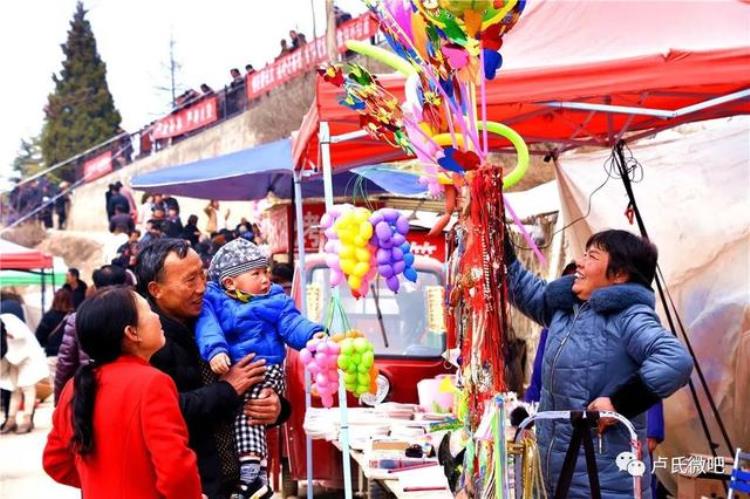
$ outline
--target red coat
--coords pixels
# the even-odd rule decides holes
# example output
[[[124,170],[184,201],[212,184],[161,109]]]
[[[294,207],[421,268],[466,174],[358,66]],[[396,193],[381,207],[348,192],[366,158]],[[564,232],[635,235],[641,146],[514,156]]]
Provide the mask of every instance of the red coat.
[[[93,448],[91,453],[82,457],[71,450],[70,443],[73,435],[70,406],[73,393],[73,379],[66,384],[53,415],[53,425],[43,455],[43,466],[48,475],[60,483],[81,488],[83,497],[90,499],[201,498],[201,490],[195,454],[188,447],[188,434],[179,406],[177,390],[172,379],[143,360],[132,356],[122,356],[114,362],[107,364],[96,370],[97,387],[93,419]]]

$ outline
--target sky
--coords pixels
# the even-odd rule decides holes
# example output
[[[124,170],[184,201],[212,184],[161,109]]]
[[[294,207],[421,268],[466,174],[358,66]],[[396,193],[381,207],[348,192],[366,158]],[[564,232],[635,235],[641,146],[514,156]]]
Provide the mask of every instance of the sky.
[[[185,87],[198,88],[202,82],[217,90],[229,82],[229,69],[251,63],[258,69],[278,55],[280,39],[288,36],[290,28],[303,32],[310,41],[313,34],[313,8],[318,37],[325,32],[325,0],[214,0],[210,2],[191,0],[85,0],[84,5],[96,39],[100,55],[106,64],[109,88],[127,131],[134,131],[169,110],[170,93],[156,88],[169,86],[168,66],[170,37],[175,41],[175,58],[181,65],[177,81]],[[0,19],[0,66],[4,75],[0,80],[0,94],[4,97],[0,121],[0,178],[11,175],[11,164],[17,153],[21,139],[36,135],[42,130],[43,108],[53,87],[51,75],[60,71],[63,55],[60,47],[65,41],[77,0],[26,0],[5,4]],[[336,0],[338,6],[355,15],[366,10],[361,0]]]

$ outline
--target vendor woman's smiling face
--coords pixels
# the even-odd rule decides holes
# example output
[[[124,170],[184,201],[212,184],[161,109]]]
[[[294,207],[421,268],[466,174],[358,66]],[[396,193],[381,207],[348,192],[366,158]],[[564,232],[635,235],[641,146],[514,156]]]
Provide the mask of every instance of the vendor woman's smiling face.
[[[576,266],[575,279],[572,288],[573,293],[581,300],[588,300],[594,291],[598,289],[627,281],[627,277],[620,274],[609,276],[607,274],[607,268],[609,264],[609,253],[595,246],[590,246],[586,251],[582,257],[576,260]]]

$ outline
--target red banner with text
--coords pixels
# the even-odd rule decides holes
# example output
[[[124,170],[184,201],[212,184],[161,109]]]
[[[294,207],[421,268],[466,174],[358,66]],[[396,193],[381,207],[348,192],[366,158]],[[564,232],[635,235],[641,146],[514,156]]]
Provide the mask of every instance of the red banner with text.
[[[83,174],[86,182],[92,181],[105,175],[112,171],[112,154],[110,150],[108,150],[92,158],[85,161],[83,167]]]
[[[165,117],[157,121],[154,126],[153,133],[153,139],[163,139],[178,136],[203,127],[217,120],[218,116],[217,110],[218,106],[217,96],[207,96],[188,106],[180,109]]]
[[[324,35],[292,52],[279,58],[273,63],[253,73],[247,75],[246,88],[248,99],[253,99],[277,86],[294,78],[301,74],[314,69],[327,61],[326,41]],[[378,24],[370,14],[364,14],[339,26],[336,31],[336,40],[338,51],[343,53],[347,50],[345,44],[346,40],[366,40],[374,36],[378,29]]]

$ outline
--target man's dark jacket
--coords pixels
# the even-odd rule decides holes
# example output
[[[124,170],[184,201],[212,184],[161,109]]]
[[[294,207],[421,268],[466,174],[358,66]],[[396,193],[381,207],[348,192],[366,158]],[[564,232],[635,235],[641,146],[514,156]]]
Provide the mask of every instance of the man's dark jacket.
[[[237,477],[223,476],[221,459],[237,459],[231,447],[227,449],[225,444],[222,451],[221,433],[232,435],[227,430],[242,402],[242,397],[238,395],[228,382],[218,381],[208,365],[200,356],[195,340],[194,331],[194,324],[187,326],[167,316],[152,304],[152,308],[159,314],[166,341],[164,347],[151,357],[151,364],[166,373],[175,381],[180,397],[180,406],[189,431],[189,446],[196,452],[203,491],[210,499],[225,498],[233,483]],[[277,423],[285,421],[289,415],[290,409],[288,404],[282,397],[282,412]]]

